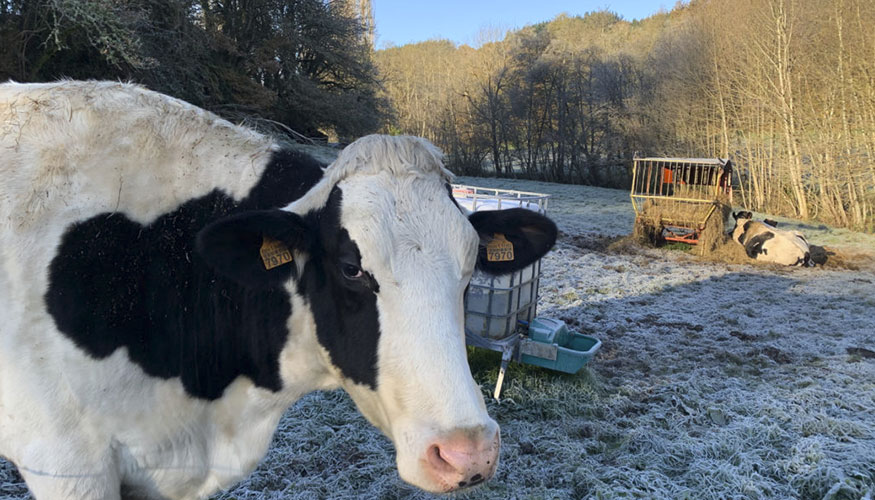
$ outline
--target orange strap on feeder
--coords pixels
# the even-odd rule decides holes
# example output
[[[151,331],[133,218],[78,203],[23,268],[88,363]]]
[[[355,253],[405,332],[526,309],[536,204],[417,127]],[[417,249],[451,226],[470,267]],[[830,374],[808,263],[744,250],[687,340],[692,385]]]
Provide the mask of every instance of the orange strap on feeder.
[[[671,184],[673,180],[673,174],[672,169],[668,167],[664,167],[663,170],[663,183],[666,184]]]
[[[663,184],[673,184],[673,178],[676,173],[672,168],[668,167],[663,167]],[[682,178],[678,182],[679,185],[683,185],[687,184]]]

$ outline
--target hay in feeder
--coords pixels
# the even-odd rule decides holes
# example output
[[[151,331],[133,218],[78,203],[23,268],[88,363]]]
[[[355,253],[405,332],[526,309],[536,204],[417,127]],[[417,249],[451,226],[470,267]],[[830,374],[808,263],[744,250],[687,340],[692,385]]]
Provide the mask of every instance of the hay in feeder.
[[[700,231],[699,236],[698,251],[699,255],[706,255],[714,252],[726,244],[730,239],[726,232],[725,222],[731,213],[731,206],[725,203],[715,202],[715,207],[714,211],[708,218],[704,228]]]
[[[731,213],[731,207],[728,203],[721,200],[710,202],[693,202],[666,198],[664,199],[648,199],[643,204],[634,228],[634,238],[641,244],[652,246],[656,246],[664,243],[663,230],[666,226],[677,227],[699,232],[699,240],[697,252],[701,255],[708,254],[723,244],[727,238],[725,232],[725,221]]]

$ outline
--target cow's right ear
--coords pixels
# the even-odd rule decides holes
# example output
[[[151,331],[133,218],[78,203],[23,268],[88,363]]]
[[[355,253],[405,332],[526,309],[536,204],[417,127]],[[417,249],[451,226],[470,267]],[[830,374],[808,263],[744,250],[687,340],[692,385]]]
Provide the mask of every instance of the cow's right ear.
[[[309,228],[300,216],[283,210],[263,210],[246,212],[221,219],[208,225],[196,235],[196,250],[206,263],[220,274],[248,287],[261,288],[277,286],[289,280],[294,275],[293,250],[308,250],[311,241]]]

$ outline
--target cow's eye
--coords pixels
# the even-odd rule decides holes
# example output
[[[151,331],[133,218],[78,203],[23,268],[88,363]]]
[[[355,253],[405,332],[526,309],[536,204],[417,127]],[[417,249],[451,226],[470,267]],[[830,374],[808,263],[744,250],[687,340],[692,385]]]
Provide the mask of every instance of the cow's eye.
[[[341,269],[343,276],[348,279],[356,279],[361,278],[363,275],[362,269],[357,266],[352,264],[342,264]]]

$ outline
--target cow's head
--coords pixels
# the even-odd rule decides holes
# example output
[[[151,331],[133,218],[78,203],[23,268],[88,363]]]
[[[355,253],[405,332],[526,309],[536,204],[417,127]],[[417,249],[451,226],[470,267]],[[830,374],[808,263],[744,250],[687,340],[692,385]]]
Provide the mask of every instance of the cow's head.
[[[450,175],[441,164],[439,151],[424,140],[407,137],[368,136],[347,147],[308,194],[285,209],[243,214],[220,221],[204,230],[199,238],[204,255],[217,269],[251,287],[284,285],[311,310],[324,366],[354,399],[361,412],[396,444],[398,471],[403,479],[430,492],[448,492],[476,484],[492,476],[497,466],[500,439],[498,425],[487,414],[480,389],[471,377],[465,351],[463,296],[475,267],[498,275],[523,268],[543,256],[554,245],[557,229],[549,219],[524,209],[466,214],[457,206],[448,190]],[[295,264],[266,270],[257,250],[265,237],[281,242],[295,253]],[[485,246],[498,232],[514,245],[514,261],[490,262],[485,256]]]
[[[744,244],[743,236],[746,229],[745,224],[752,220],[753,216],[752,212],[748,211],[739,211],[733,213],[733,217],[735,220],[735,225],[731,231],[732,239],[740,243]]]
[[[748,211],[739,211],[733,213],[733,216],[736,221],[741,220],[748,220],[752,219],[753,215],[752,212]]]

